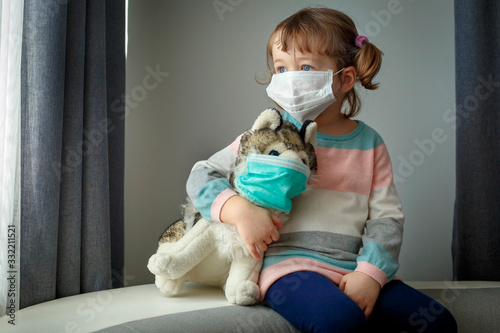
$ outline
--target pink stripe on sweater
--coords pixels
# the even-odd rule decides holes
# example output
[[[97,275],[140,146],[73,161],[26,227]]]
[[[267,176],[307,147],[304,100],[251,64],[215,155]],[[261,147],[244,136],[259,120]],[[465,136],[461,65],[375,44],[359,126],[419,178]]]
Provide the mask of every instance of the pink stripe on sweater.
[[[318,162],[318,169],[313,187],[319,189],[325,189],[369,195],[372,189],[389,186],[393,184],[392,175],[392,165],[385,144],[382,144],[374,149],[366,150],[317,147],[316,151]]]
[[[394,185],[393,180],[393,176],[392,165],[389,154],[384,143],[374,149],[375,163],[374,169],[376,170],[373,177],[372,182],[372,189],[375,189],[392,186]]]
[[[260,301],[263,300],[267,291],[272,284],[279,279],[291,273],[301,271],[309,271],[316,272],[325,276],[331,280],[334,283],[338,285],[344,275],[350,272],[350,271],[340,269],[314,260],[301,258],[292,258],[273,265],[261,271],[259,278],[260,297]]]
[[[236,138],[229,146],[236,155],[240,155],[237,153],[239,152],[239,148],[242,136],[244,135],[242,134]]]

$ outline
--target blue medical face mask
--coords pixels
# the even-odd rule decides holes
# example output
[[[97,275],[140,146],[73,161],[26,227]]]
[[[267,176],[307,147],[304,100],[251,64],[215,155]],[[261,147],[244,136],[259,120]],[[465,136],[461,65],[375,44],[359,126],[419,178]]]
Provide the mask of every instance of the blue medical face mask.
[[[256,204],[267,208],[279,210],[288,214],[291,209],[291,199],[306,190],[306,183],[310,173],[309,168],[303,163],[277,156],[262,155],[256,154],[249,154],[247,157],[247,171],[236,178],[235,184],[241,193]]]

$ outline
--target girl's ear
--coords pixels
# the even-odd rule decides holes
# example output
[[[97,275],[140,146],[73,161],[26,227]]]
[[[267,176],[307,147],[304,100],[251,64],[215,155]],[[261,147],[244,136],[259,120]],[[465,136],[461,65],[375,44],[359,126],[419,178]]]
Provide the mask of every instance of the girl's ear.
[[[340,91],[344,93],[346,93],[351,90],[356,82],[357,76],[357,72],[353,65],[345,68],[341,74],[342,74],[342,85]]]

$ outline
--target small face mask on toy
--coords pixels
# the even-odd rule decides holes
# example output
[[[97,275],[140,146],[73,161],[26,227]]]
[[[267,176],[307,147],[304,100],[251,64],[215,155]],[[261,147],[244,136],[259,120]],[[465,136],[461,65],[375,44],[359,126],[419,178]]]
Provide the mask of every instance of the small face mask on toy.
[[[244,193],[247,197],[258,205],[272,209],[276,209],[285,213],[289,213],[291,209],[291,199],[303,192],[306,188],[306,183],[310,173],[310,169],[304,163],[276,156],[253,154],[247,155],[247,165],[248,171],[242,174],[236,178],[236,184],[240,191]]]

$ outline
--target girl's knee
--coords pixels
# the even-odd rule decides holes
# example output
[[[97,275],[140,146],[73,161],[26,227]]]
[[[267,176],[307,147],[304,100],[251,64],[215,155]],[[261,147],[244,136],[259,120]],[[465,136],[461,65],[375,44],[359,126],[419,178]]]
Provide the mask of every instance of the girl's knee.
[[[457,324],[454,317],[449,310],[436,301],[433,301],[432,306],[427,309],[423,309],[418,313],[414,313],[412,317],[410,317],[410,323],[412,327],[414,332],[425,333],[455,333],[458,331]]]

